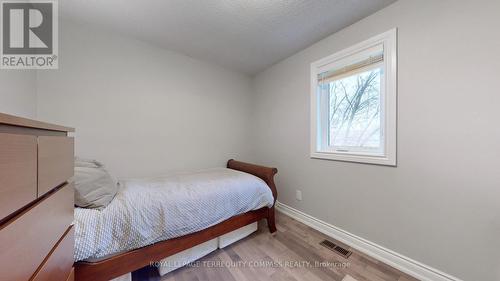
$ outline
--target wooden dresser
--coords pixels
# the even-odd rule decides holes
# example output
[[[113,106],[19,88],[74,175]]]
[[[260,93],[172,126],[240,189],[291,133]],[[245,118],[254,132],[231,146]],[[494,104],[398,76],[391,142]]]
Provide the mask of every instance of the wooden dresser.
[[[62,280],[73,280],[74,231],[72,226],[74,207],[74,193],[71,181],[74,171],[74,139],[68,136],[74,129],[17,117],[0,113],[0,281],[33,280],[57,281]]]

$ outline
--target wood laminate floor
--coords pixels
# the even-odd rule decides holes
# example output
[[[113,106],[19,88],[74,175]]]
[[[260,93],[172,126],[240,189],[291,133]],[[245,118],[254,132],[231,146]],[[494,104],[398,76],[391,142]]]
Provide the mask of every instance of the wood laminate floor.
[[[347,259],[318,244],[325,239],[339,243],[315,230],[289,217],[277,212],[277,225],[278,231],[276,235],[271,235],[264,223],[259,223],[259,230],[248,237],[233,244],[223,249],[219,249],[189,266],[178,269],[162,277],[154,267],[146,267],[133,273],[132,281],[202,281],[206,280],[223,281],[263,281],[270,280],[307,281],[329,280],[342,281],[413,281],[417,280],[395,269],[356,251]]]

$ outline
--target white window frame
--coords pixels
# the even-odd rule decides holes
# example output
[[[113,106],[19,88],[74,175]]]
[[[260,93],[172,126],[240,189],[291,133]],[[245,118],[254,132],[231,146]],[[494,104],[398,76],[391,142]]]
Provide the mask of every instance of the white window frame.
[[[310,154],[311,158],[375,164],[381,165],[396,166],[397,138],[397,29],[393,29],[320,60],[316,61],[311,64],[311,93],[310,97],[311,115],[311,133]],[[330,69],[344,65],[348,65],[366,53],[370,49],[382,45],[383,47],[384,60],[381,62],[384,66],[384,79],[381,84],[384,89],[382,92],[381,101],[382,106],[381,111],[381,126],[383,126],[383,136],[384,154],[376,154],[368,152],[354,152],[334,150],[328,147],[324,147],[325,140],[328,136],[328,128],[322,125],[325,114],[321,116],[328,108],[321,108],[321,104],[324,107],[329,103],[321,102],[317,92],[318,82],[318,74]]]

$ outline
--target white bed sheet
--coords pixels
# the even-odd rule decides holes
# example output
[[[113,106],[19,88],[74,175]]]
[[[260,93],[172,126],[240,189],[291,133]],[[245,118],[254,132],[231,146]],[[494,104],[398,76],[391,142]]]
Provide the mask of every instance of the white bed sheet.
[[[274,201],[271,191],[264,181],[252,175],[234,170],[221,168],[178,174],[155,178],[143,179],[135,179],[120,181],[120,190],[114,199],[104,210],[75,208],[75,261],[98,259],[103,257],[153,244],[157,242],[181,236],[208,228],[233,216],[264,207],[271,207]]]

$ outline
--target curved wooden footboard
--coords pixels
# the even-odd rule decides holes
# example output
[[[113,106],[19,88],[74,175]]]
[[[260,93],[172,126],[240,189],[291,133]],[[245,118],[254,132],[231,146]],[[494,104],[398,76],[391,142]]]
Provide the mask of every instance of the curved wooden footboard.
[[[271,190],[274,198],[273,206],[268,209],[267,221],[269,229],[272,234],[276,233],[275,216],[275,205],[277,198],[277,191],[276,186],[274,181],[274,177],[278,172],[277,168],[272,168],[253,164],[242,162],[237,161],[231,158],[227,163],[227,168],[237,170],[251,174],[260,178],[265,181]]]
[[[274,205],[270,208],[266,207],[235,216],[218,224],[198,232],[160,242],[113,256],[107,259],[95,262],[79,262],[75,263],[75,280],[80,281],[90,280],[95,281],[112,279],[141,268],[185,250],[257,221],[263,219],[267,219],[268,225],[271,233],[276,233],[274,210]],[[274,168],[270,168],[237,161],[230,159],[226,167],[252,174],[264,180],[270,188],[276,202],[277,194],[276,187],[274,181],[274,176],[278,170]]]
[[[227,161],[227,168],[237,170],[251,174],[260,178],[265,181],[270,188],[272,192],[274,199],[275,203],[277,199],[277,191],[276,186],[274,181],[274,177],[278,171],[276,168],[271,168],[257,165],[238,161],[231,159]]]

